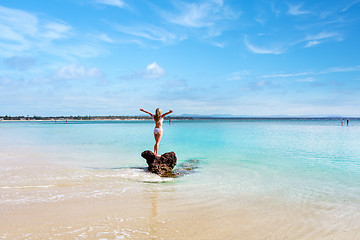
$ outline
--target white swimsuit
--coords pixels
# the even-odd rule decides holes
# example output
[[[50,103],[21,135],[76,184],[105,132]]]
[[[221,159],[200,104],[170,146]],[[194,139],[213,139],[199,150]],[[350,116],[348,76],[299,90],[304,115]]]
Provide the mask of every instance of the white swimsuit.
[[[154,130],[154,134],[158,134],[159,133],[163,130],[162,127],[163,118],[159,118],[161,119],[157,122],[160,123],[160,127],[158,128],[155,127]]]

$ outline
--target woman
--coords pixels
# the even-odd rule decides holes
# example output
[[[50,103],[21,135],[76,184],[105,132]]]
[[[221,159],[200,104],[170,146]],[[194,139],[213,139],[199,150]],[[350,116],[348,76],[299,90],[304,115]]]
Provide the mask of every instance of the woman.
[[[174,111],[170,110],[167,112],[163,114],[160,108],[157,108],[154,116],[151,112],[149,112],[144,110],[145,109],[140,109],[140,111],[144,112],[150,115],[154,120],[155,124],[154,133],[154,137],[156,142],[154,146],[154,153],[155,155],[159,156],[158,152],[159,148],[159,143],[162,137],[163,130],[162,127],[163,120],[165,116],[173,112]]]

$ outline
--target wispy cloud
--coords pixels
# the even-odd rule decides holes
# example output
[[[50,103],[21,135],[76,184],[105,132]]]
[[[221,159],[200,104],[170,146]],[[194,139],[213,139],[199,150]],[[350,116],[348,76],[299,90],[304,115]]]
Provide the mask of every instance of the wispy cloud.
[[[91,79],[99,79],[103,77],[104,76],[103,72],[99,69],[95,67],[91,68],[86,68],[83,66],[77,64],[77,63],[74,63],[60,67],[55,73],[54,76],[55,79],[67,80],[78,79],[76,80]]]
[[[115,41],[106,34],[105,33],[99,34],[94,37],[104,42],[110,43],[114,43]]]
[[[285,51],[279,47],[270,48],[268,47],[260,47],[256,46],[249,42],[248,38],[249,37],[245,36],[244,41],[245,44],[248,49],[252,52],[258,54],[273,54],[277,55],[282,53]]]
[[[162,28],[149,24],[140,25],[134,26],[125,26],[117,24],[114,24],[115,29],[120,32],[137,37],[149,40],[155,41],[159,41],[163,43],[170,43],[175,40],[176,36]]]
[[[235,20],[242,14],[239,11],[237,12],[231,8],[224,4],[222,0],[211,0],[209,1],[194,2],[190,3],[182,1],[173,1],[175,11],[162,11],[161,15],[169,22],[183,27],[200,29],[202,28],[206,29],[206,37],[216,37],[221,35],[223,31],[227,28],[225,22]]]
[[[123,8],[127,6],[124,2],[125,1],[117,0],[95,0],[96,3],[98,3],[106,5],[113,6],[121,8]]]
[[[210,26],[214,24],[214,19],[212,14],[217,13],[224,3],[220,2],[213,2],[211,1],[207,3],[187,3],[178,1],[180,2],[176,2],[176,5],[181,13],[177,15],[168,16],[168,20],[179,25],[190,27],[206,27]]]
[[[38,30],[38,19],[34,16],[23,11],[8,8],[0,6],[0,56],[11,56],[13,51],[18,53],[25,49],[29,48],[27,38],[35,37]]]
[[[267,47],[262,47],[256,46],[252,43],[249,40],[247,36],[245,36],[244,41],[245,44],[248,49],[252,52],[258,54],[280,54],[285,53],[287,49],[291,48],[299,44],[305,44],[304,46],[305,48],[312,47],[331,41],[343,41],[343,38],[341,34],[336,32],[332,32],[322,31],[322,32],[315,34],[308,34],[307,36],[295,41],[291,42],[290,40],[276,43],[272,43],[274,47],[265,46]],[[262,34],[258,34],[258,36],[262,36]],[[270,38],[267,42],[271,42]]]
[[[120,77],[120,79],[130,80],[137,79],[157,79],[163,77],[166,73],[166,71],[160,66],[155,62],[152,63],[147,65],[145,69],[143,70],[137,71],[131,74],[123,76]]]
[[[310,42],[309,40],[305,46],[306,48],[309,47],[315,46],[321,43],[320,41],[316,40],[311,40]]]
[[[288,4],[289,9],[288,10],[288,14],[297,16],[298,15],[305,15],[310,13],[309,11],[301,9],[303,4]]]
[[[101,55],[102,51],[106,51],[100,46],[97,46],[93,44],[89,43],[77,42],[73,44],[71,44],[61,45],[57,48],[53,46],[49,46],[46,50],[46,52],[56,56],[58,56],[68,61],[77,61],[77,59],[82,58],[92,58]]]
[[[211,45],[221,48],[224,48],[225,46],[225,44],[224,43],[216,42],[212,42]]]
[[[69,36],[71,30],[71,26],[68,25],[68,24],[61,22],[49,22],[44,25],[44,29],[41,33],[40,31],[40,36],[50,40],[60,39]]]
[[[12,9],[0,6],[0,27],[1,31],[0,33],[1,39],[4,39],[17,42],[21,42],[24,41],[24,35],[31,36],[35,36],[38,31],[38,19],[34,16],[30,14],[20,10]]]
[[[294,77],[305,76],[314,75],[327,74],[334,73],[351,72],[360,71],[360,65],[356,65],[358,66],[350,67],[337,67],[329,68],[325,70],[316,72],[308,72],[290,73],[286,73],[274,74],[259,76],[259,78],[269,78],[290,77]]]
[[[343,72],[347,72],[360,71],[360,65],[356,65],[358,66],[350,67],[333,67],[328,69],[321,73],[328,73]]]
[[[316,47],[324,43],[331,42],[339,42],[344,40],[346,26],[350,20],[345,21],[346,17],[345,14],[339,14],[339,9],[335,10],[332,8],[320,8],[316,5],[310,4],[307,1],[306,6],[302,3],[289,3],[285,4],[288,15],[276,16],[282,18],[284,22],[289,21],[289,24],[280,24],[270,25],[258,19],[260,14],[256,15],[255,20],[263,25],[261,32],[262,38],[261,40],[259,34],[255,38],[255,33],[250,31],[247,33],[249,37],[244,40],[246,47],[252,52],[258,54],[277,54],[288,53],[290,48],[306,47],[304,48]],[[262,9],[258,12],[265,14],[266,12]],[[294,18],[291,16],[304,16],[300,18]],[[273,18],[268,21],[274,20]]]
[[[336,32],[332,32],[322,31],[322,32],[315,34],[308,34],[306,37],[299,40],[289,45],[292,46],[302,43],[306,42],[305,46],[306,48],[309,47],[315,46],[325,42],[333,40],[334,41],[342,41],[343,39],[343,38],[340,34]]]
[[[76,61],[77,58],[85,58],[98,56],[103,49],[97,43],[97,45],[87,39],[82,38],[82,35],[75,31],[71,25],[61,20],[34,15],[24,11],[4,7],[0,6],[0,56],[7,58],[15,56],[31,56],[35,58],[41,54],[48,54],[66,59],[72,61]],[[101,36],[103,41],[110,41],[110,39],[106,39],[106,36]]]
[[[68,37],[72,30],[71,26],[63,22],[59,21],[40,20],[36,16],[21,10],[13,9],[0,6],[0,55],[5,56],[10,56],[15,55],[24,51],[30,51],[34,49],[38,49],[45,50],[53,40],[59,40]]]
[[[298,42],[306,42],[305,48],[310,47],[318,45],[329,39],[333,39],[342,40],[342,39],[337,33],[333,32],[320,32],[320,33],[313,35],[309,35],[304,39],[303,39]]]
[[[360,0],[355,0],[350,2],[347,4],[348,5],[344,7],[341,11],[344,12],[348,11],[351,7],[359,3],[360,3]]]
[[[249,77],[250,73],[250,72],[245,70],[243,71],[235,72],[230,74],[230,76],[226,77],[226,80],[232,81],[235,80],[241,80],[245,79]]]
[[[324,39],[333,38],[341,39],[338,33],[334,32],[329,32],[323,31],[319,33],[314,35],[310,35],[304,40],[320,40]]]

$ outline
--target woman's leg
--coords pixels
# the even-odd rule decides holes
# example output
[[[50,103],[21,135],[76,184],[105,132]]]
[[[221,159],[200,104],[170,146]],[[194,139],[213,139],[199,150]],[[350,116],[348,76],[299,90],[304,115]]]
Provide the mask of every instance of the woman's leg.
[[[154,146],[154,154],[157,155],[158,155],[159,148],[159,144],[162,137],[162,131],[158,132],[160,133],[154,134],[154,137],[156,142]]]

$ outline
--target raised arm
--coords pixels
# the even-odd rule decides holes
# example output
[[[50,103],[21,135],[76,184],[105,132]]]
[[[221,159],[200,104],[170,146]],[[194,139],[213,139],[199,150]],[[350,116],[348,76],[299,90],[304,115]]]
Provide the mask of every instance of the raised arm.
[[[153,117],[153,114],[149,112],[144,110],[145,109],[140,109],[140,111],[141,111],[148,114],[152,117]]]
[[[163,114],[162,117],[163,118],[167,115],[173,112],[174,111],[170,110],[169,111]]]

